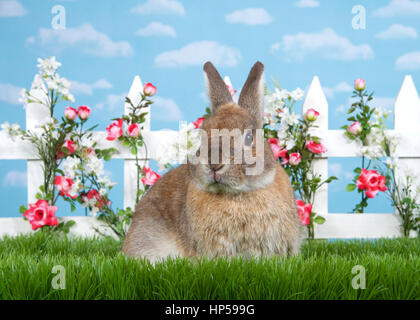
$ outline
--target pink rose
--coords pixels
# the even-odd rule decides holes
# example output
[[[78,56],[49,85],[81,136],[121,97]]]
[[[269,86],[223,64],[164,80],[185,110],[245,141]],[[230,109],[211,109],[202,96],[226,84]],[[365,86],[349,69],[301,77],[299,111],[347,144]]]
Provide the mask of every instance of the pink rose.
[[[362,169],[360,176],[356,184],[359,190],[365,190],[366,196],[369,198],[374,198],[379,191],[386,191],[387,189],[386,184],[385,186],[386,179],[383,175],[378,174],[376,170],[370,170]]]
[[[312,212],[312,205],[310,204],[306,204],[301,200],[296,200],[296,202],[299,218],[302,225],[308,226],[310,223],[310,216]]]
[[[317,143],[314,141],[306,141],[305,146],[308,150],[314,153],[318,154],[323,153],[327,151],[327,148],[323,145],[321,143]]]
[[[316,118],[318,118],[320,114],[315,109],[311,108],[309,109],[305,112],[305,118],[309,121],[313,122],[314,121],[318,119]]]
[[[157,93],[157,89],[154,85],[150,83],[146,83],[144,89],[144,94],[147,96],[152,96],[156,94]]]
[[[121,119],[117,119],[119,120],[116,120],[106,128],[107,134],[109,135],[105,138],[110,141],[117,139],[123,134],[123,120]]]
[[[145,177],[141,179],[142,183],[146,185],[152,186],[158,181],[161,176],[149,168],[145,167],[144,169]]]
[[[134,123],[129,126],[127,131],[129,136],[137,138],[140,134],[140,128],[139,124],[135,123]]]
[[[359,78],[354,81],[354,88],[358,91],[363,91],[365,88],[365,80],[360,78]]]
[[[62,150],[63,147],[67,148],[67,155],[70,155],[74,153],[75,151],[75,142],[71,140],[67,139],[61,147],[57,155],[58,160],[59,159],[65,156],[64,152]]]
[[[58,207],[54,206],[50,206],[46,200],[41,199],[34,204],[29,204],[29,209],[24,212],[23,215],[26,219],[28,219],[32,226],[32,229],[35,230],[46,225],[53,226],[59,225],[55,215],[56,210],[57,211]]]
[[[357,121],[355,122],[347,128],[347,131],[353,135],[357,135],[361,133],[362,129],[360,123]]]
[[[78,113],[79,117],[81,120],[85,120],[89,118],[91,110],[88,106],[79,106],[78,109]]]
[[[192,122],[196,129],[200,128],[202,126],[204,119],[205,118],[201,117],[197,119],[196,122]]]
[[[59,191],[62,197],[67,196],[73,199],[77,198],[77,196],[76,194],[72,194],[72,187],[74,183],[72,179],[66,177],[60,176],[56,176],[55,181],[54,183],[58,191]]]
[[[74,120],[76,117],[78,113],[78,112],[75,108],[71,107],[66,107],[64,112],[64,116],[69,120]]]
[[[278,141],[278,139],[274,138],[269,138],[268,141],[270,144],[271,149],[276,160],[280,157],[285,157],[287,154],[287,148],[286,150],[283,146],[279,146]]]
[[[294,166],[298,165],[301,161],[301,154],[297,152],[295,153],[291,153],[289,157],[289,164],[293,165]]]

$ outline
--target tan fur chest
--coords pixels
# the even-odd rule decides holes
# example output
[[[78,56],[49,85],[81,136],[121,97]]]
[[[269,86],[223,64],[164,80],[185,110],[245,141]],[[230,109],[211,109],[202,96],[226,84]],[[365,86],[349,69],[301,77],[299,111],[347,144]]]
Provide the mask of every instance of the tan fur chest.
[[[204,255],[210,257],[239,255],[244,256],[283,254],[288,246],[287,242],[288,234],[298,232],[297,214],[293,206],[285,202],[285,199],[279,198],[279,193],[275,183],[257,191],[233,195],[215,194],[203,191],[197,188],[194,183],[190,183],[187,194],[186,213],[187,217],[190,221],[191,233],[190,237],[191,245],[199,255]]]

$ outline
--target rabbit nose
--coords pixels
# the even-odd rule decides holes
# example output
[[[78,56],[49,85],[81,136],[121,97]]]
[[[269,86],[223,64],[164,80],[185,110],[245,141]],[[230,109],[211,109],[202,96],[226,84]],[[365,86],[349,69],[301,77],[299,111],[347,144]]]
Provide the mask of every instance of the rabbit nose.
[[[213,171],[216,172],[224,167],[224,164],[209,164],[209,168]]]

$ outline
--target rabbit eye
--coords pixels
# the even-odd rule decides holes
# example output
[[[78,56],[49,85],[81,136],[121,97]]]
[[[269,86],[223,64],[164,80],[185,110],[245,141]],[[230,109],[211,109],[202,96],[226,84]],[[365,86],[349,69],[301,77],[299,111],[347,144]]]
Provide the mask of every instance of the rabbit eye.
[[[251,146],[253,143],[253,137],[252,132],[246,132],[244,138],[244,145],[247,146]]]

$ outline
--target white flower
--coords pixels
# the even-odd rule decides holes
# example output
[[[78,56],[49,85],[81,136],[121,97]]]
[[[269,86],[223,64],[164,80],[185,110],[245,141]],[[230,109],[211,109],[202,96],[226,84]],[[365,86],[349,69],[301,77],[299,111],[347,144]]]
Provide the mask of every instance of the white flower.
[[[275,88],[273,95],[275,99],[280,100],[285,100],[289,98],[290,94],[286,89],[279,90],[278,88]]]
[[[291,126],[295,125],[299,123],[300,115],[299,115],[293,112],[291,114],[287,108],[285,109],[284,109],[282,114],[281,115],[281,119],[282,125],[288,124],[287,125]]]
[[[103,176],[98,177],[97,180],[100,184],[107,188],[111,188],[115,185],[117,184],[115,182],[111,182],[109,178],[108,177],[103,175]]]
[[[20,134],[19,130],[21,129],[19,125],[20,124],[14,123],[16,124],[11,125],[7,122],[1,124],[1,128],[9,138],[13,141],[15,141],[15,138]]]
[[[95,217],[98,215],[99,209],[99,208],[95,206],[91,206],[90,209],[89,215]]]
[[[80,164],[80,159],[76,157],[67,157],[64,161],[62,165],[63,167],[63,171],[65,175],[66,176],[72,179],[74,179],[76,175],[76,172],[75,172],[78,168]]]
[[[298,101],[302,99],[304,95],[304,91],[302,89],[298,88],[294,90],[290,93],[290,96],[293,100]]]
[[[80,177],[77,177],[72,186],[70,192],[69,190],[69,195],[72,197],[76,197],[78,194],[80,190],[81,186],[81,182],[79,178]]]
[[[88,158],[85,168],[87,174],[94,174],[98,177],[102,175],[103,175],[104,171],[103,172],[104,166],[104,165],[103,161],[95,156],[91,156],[93,157]]]
[[[104,188],[100,188],[99,192],[100,196],[105,196],[107,194],[107,190]]]
[[[56,60],[55,56],[53,56],[51,57],[43,60],[40,58],[38,58],[38,63],[37,68],[38,66],[41,75],[45,75],[50,76],[55,73],[55,72],[61,65],[61,63],[57,61]]]

